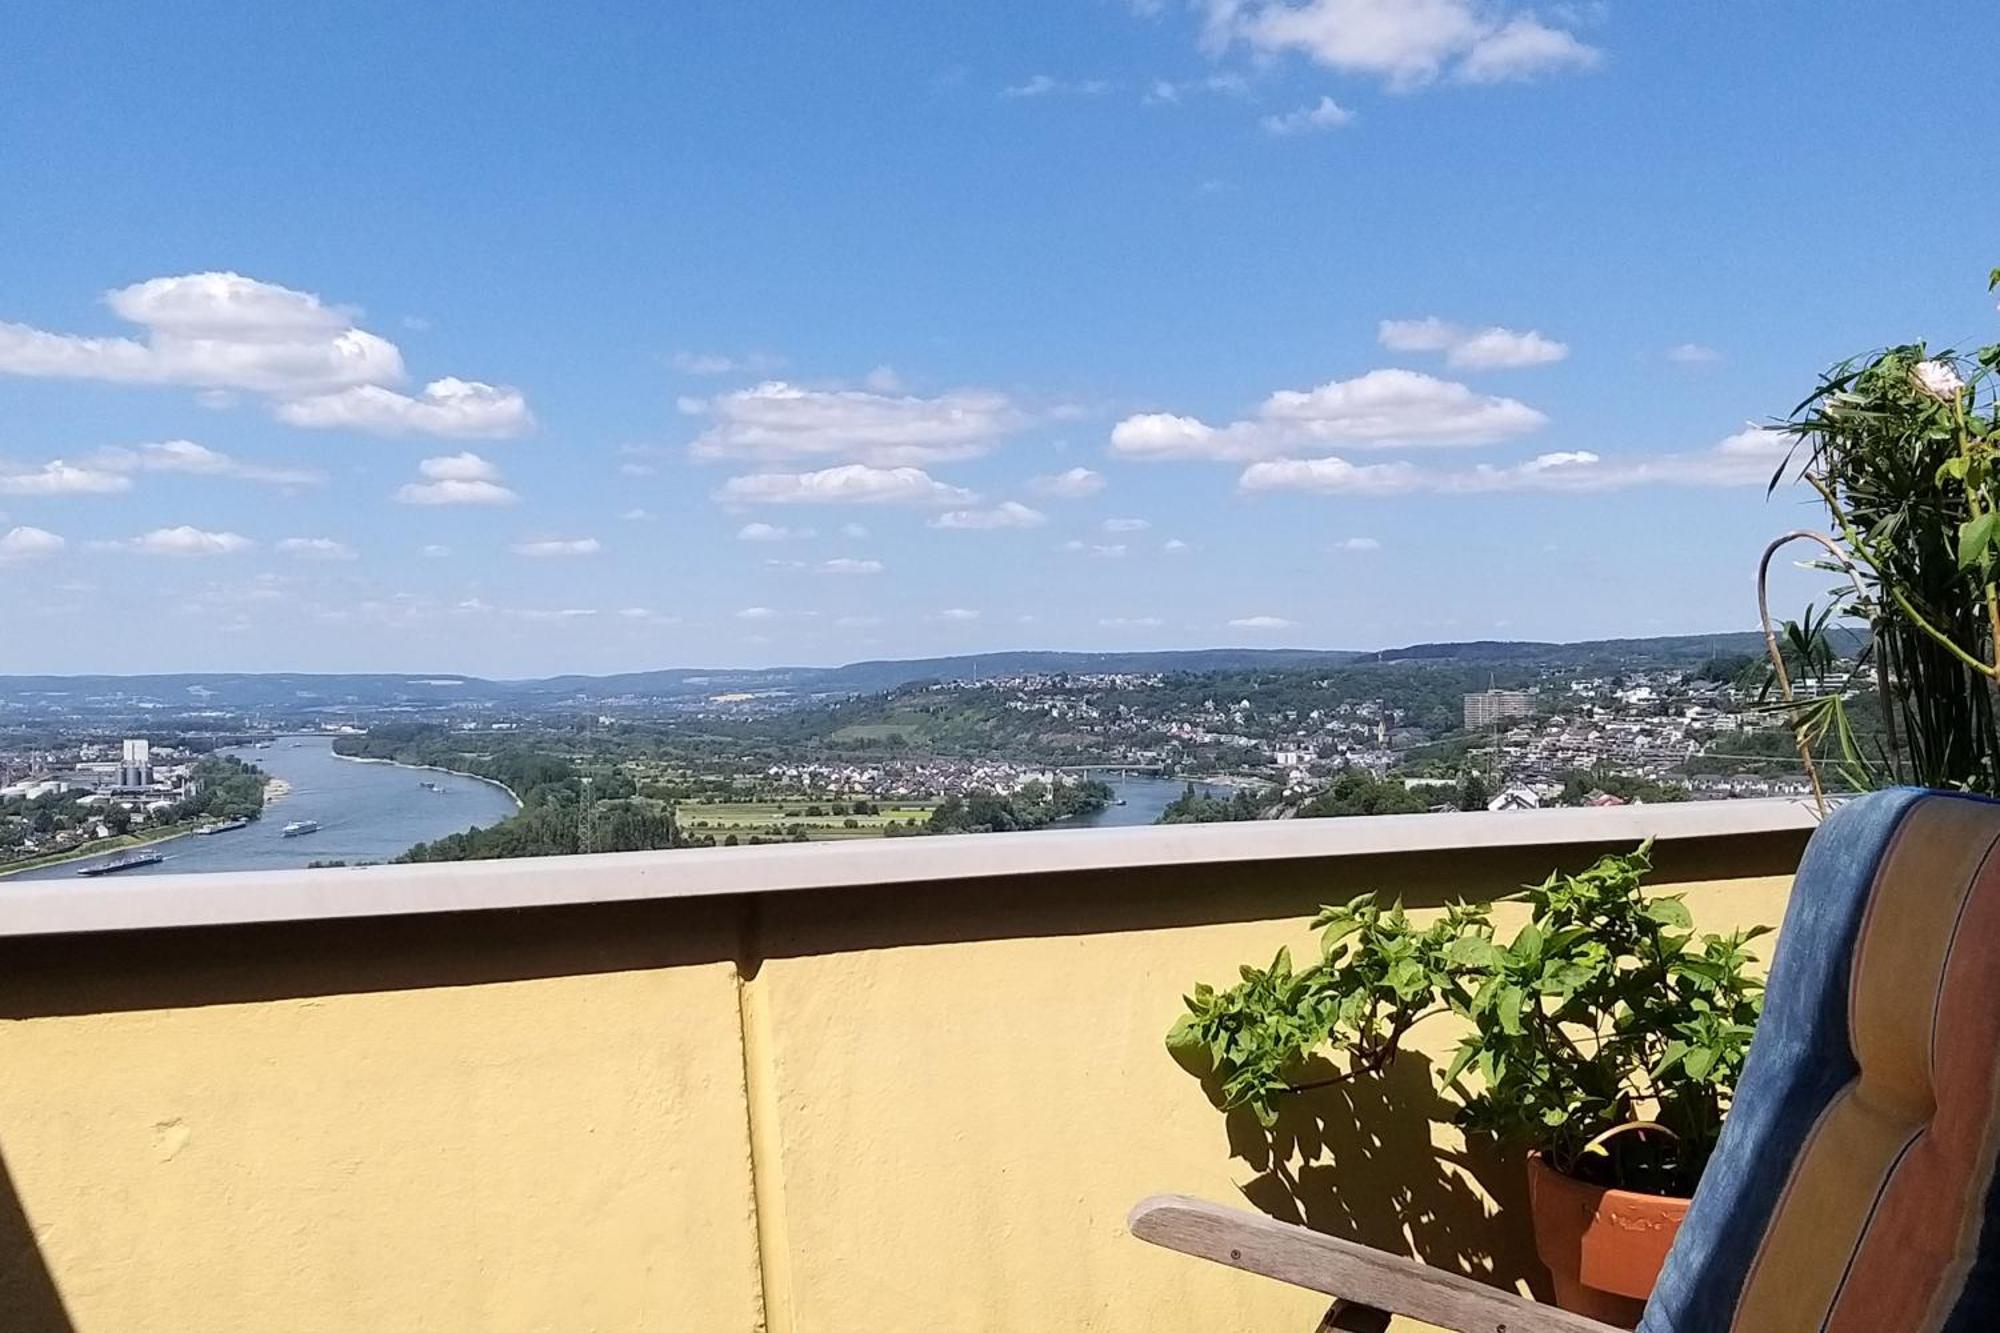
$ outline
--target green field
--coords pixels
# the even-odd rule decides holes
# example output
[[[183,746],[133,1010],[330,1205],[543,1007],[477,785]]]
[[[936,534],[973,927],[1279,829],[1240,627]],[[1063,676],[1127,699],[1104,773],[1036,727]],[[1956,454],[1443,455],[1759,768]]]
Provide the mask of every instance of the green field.
[[[883,836],[890,823],[921,825],[931,816],[932,802],[882,803],[879,814],[839,815],[829,813],[830,801],[796,799],[784,801],[757,801],[722,803],[682,802],[676,808],[676,818],[684,834],[714,836],[718,842],[732,834],[745,841],[752,836],[786,838],[795,826],[803,828],[809,840],[843,840]],[[818,815],[806,813],[813,809],[822,811]]]

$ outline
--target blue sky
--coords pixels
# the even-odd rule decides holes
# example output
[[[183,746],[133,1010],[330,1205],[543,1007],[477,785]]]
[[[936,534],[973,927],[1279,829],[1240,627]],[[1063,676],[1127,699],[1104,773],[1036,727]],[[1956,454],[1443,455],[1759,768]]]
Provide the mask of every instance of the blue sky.
[[[1996,98],[1979,42],[1857,3],[1691,6],[1382,0],[492,6],[360,2],[316,8],[241,4],[38,6],[13,14],[0,79],[0,671],[455,670],[500,675],[809,662],[1023,647],[1103,649],[1255,644],[1362,648],[1470,637],[1570,638],[1748,628],[1761,543],[1811,516],[1795,497],[1764,498],[1772,442],[1750,429],[1797,402],[1826,363],[1892,340],[1994,341],[1999,318],[1983,291],[2000,191],[1976,155]],[[1801,602],[1818,580],[1797,575],[1779,601]]]

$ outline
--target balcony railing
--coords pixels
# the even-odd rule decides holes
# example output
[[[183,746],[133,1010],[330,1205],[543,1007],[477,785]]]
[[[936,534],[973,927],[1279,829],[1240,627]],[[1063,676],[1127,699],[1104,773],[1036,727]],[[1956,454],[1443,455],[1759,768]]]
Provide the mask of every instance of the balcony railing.
[[[1309,938],[1317,905],[1377,887],[1423,913],[1454,897],[1494,898],[1555,868],[1655,835],[1661,890],[1683,890],[1704,928],[1777,922],[1812,817],[1790,802],[1729,803],[1028,834],[0,887],[0,1184],[0,1307],[8,1329],[512,1328],[1158,1330],[1310,1329],[1320,1309],[1296,1292],[1169,1256],[1121,1234],[1129,1204],[1162,1189],[1240,1202],[1511,1287],[1538,1280],[1518,1211],[1518,1165],[1484,1159],[1439,1123],[1431,1061],[1454,1037],[1440,1026],[1379,1083],[1345,1086],[1276,1149],[1222,1116],[1161,1046],[1185,987]]]

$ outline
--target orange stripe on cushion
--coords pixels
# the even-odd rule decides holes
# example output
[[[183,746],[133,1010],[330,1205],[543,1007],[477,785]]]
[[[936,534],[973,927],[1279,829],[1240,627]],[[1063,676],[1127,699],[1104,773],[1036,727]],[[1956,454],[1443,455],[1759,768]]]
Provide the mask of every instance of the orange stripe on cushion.
[[[1930,1060],[1932,1022],[1949,945],[1970,885],[2000,827],[1992,806],[1950,799],[1930,799],[1910,809],[1877,873],[1856,947],[1849,998],[1849,1036],[1861,1074],[1826,1110],[1802,1149],[1745,1282],[1732,1328],[1742,1333],[1820,1330],[1832,1309],[1850,1258],[1858,1250],[1896,1164],[1934,1113]]]
[[[1979,871],[1952,943],[1938,999],[1933,1043],[1936,1108],[1932,1121],[1896,1169],[1870,1223],[1827,1325],[1829,1333],[1874,1333],[1886,1329],[1934,1330],[1942,1326],[1958,1296],[1978,1247],[1986,1197],[2000,1148],[2000,858],[1991,857]]]

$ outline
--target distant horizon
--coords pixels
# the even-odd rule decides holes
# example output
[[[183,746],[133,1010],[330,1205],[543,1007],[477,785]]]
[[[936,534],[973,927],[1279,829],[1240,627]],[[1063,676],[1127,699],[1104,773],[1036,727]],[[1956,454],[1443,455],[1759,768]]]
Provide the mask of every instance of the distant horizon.
[[[794,671],[830,672],[865,666],[1026,656],[1108,657],[1168,657],[1228,654],[1283,655],[1346,655],[1359,658],[1431,648],[1489,645],[1560,648],[1633,642],[1668,642],[1745,636],[1761,638],[1760,628],[1664,634],[1617,634],[1568,639],[1485,638],[1426,640],[1365,648],[1330,648],[1295,645],[1219,644],[1188,648],[1108,648],[1104,649],[1010,648],[899,656],[871,656],[819,663],[796,661],[756,665],[660,665],[596,671],[562,670],[518,675],[426,668],[400,670],[317,668],[155,668],[137,671],[50,671],[0,670],[0,681],[27,679],[134,679],[195,676],[284,676],[383,677],[409,681],[455,679],[478,680],[500,684],[525,683],[570,677],[596,679],[663,673],[720,674],[767,674]]]

